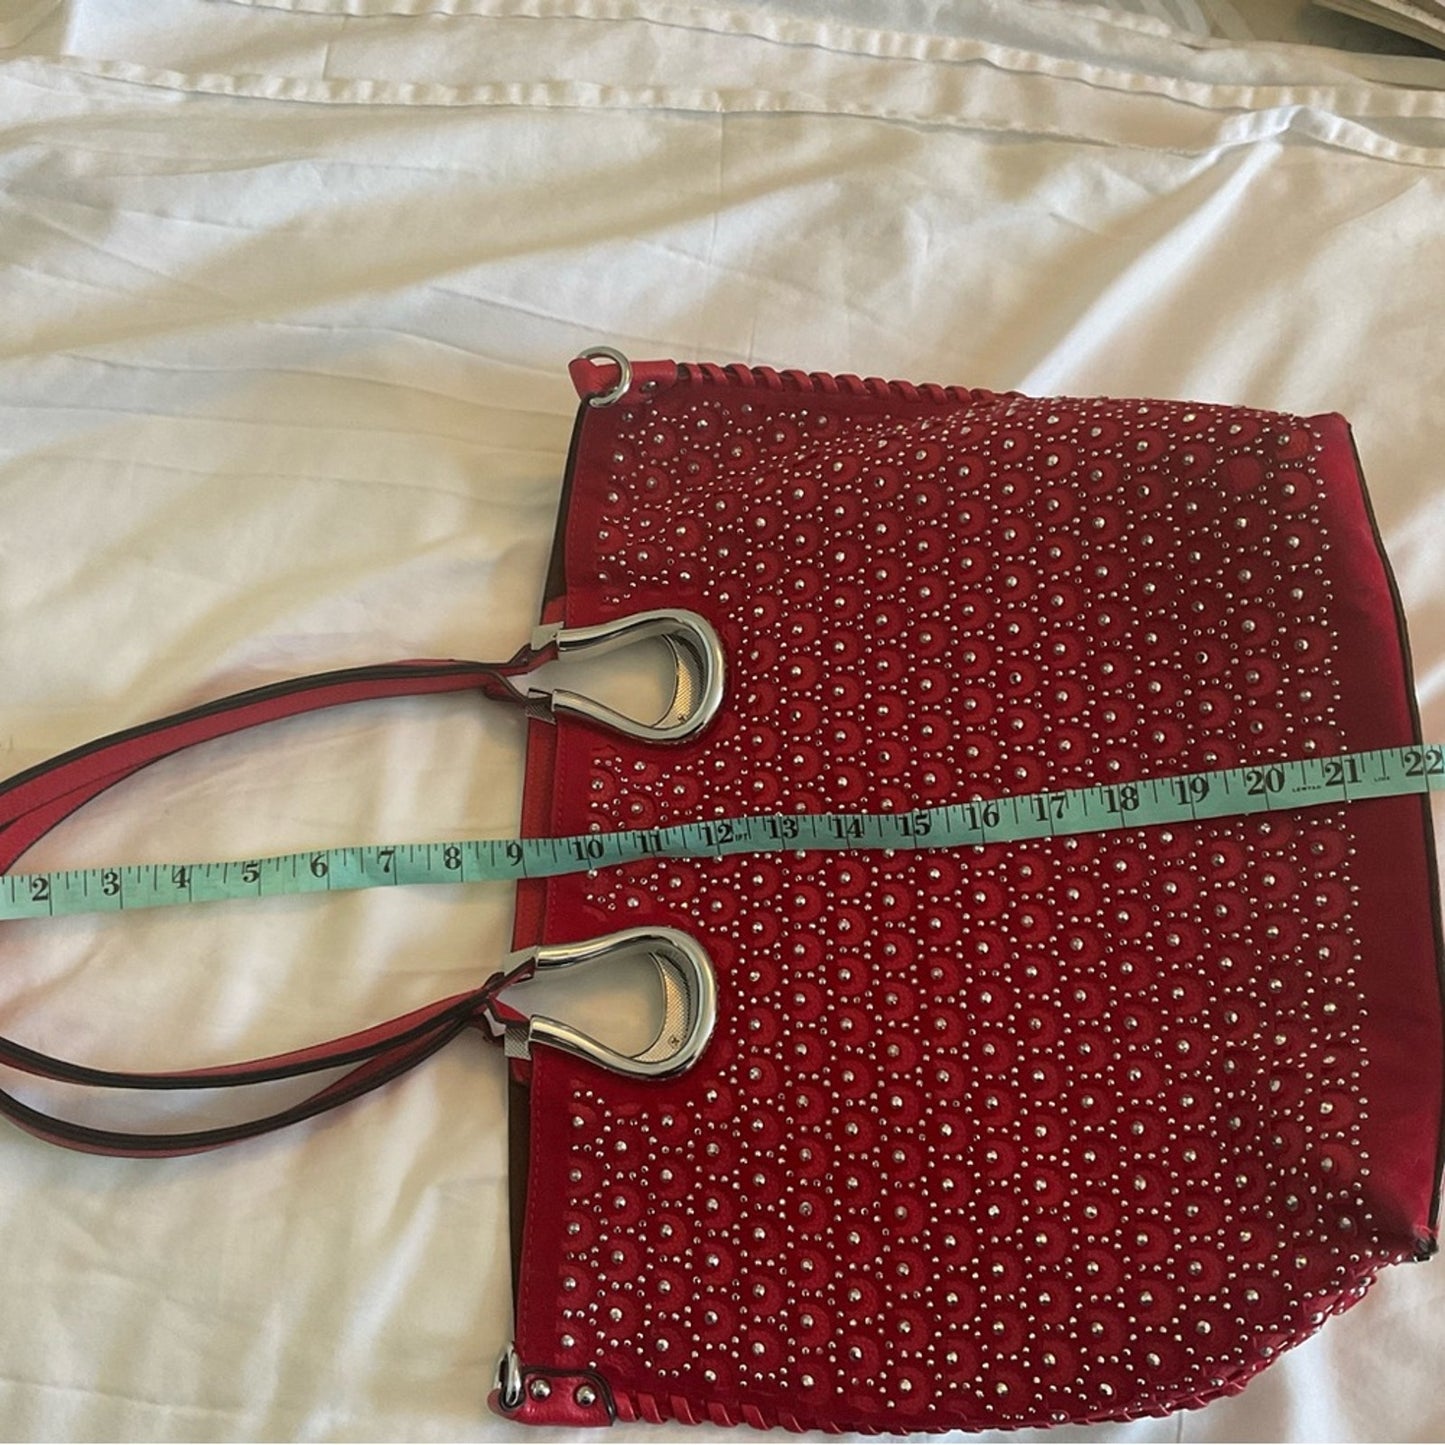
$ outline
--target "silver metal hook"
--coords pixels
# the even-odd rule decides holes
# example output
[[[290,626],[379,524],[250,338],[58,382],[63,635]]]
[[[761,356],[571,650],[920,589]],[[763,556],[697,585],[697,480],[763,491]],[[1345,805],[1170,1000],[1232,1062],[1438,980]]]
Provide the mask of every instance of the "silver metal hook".
[[[716,1020],[716,983],[710,957],[697,941],[681,931],[664,927],[639,927],[572,944],[542,945],[515,955],[507,961],[508,970],[533,959],[536,970],[570,968],[620,954],[643,954],[657,967],[663,995],[663,1021],[654,1041],[634,1055],[623,1054],[566,1023],[539,1014],[507,1028],[504,1046],[509,1057],[529,1057],[533,1045],[541,1043],[563,1050],[621,1075],[658,1079],[685,1072],[697,1061],[711,1036]]]
[[[598,625],[574,628],[552,623],[537,629],[531,641],[534,651],[553,644],[560,658],[600,655],[644,640],[657,639],[667,643],[677,669],[673,696],[662,717],[653,723],[642,723],[590,698],[566,689],[530,691],[529,697],[547,700],[551,711],[583,717],[631,737],[658,742],[681,741],[706,727],[718,711],[725,687],[726,665],[722,644],[711,624],[697,613],[682,608],[637,613]]]
[[[632,383],[632,366],[630,360],[617,349],[604,345],[597,345],[579,352],[580,359],[591,360],[601,358],[612,362],[619,368],[619,378],[609,389],[589,398],[589,406],[602,407],[613,405],[627,393]]]

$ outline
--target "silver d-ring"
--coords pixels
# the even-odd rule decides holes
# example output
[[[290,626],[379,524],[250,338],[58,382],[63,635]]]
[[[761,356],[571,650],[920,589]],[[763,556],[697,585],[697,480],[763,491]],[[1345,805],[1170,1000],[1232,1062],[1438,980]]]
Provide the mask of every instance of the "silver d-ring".
[[[627,393],[632,384],[632,364],[624,354],[612,347],[601,345],[582,350],[579,358],[590,360],[599,358],[612,361],[619,369],[619,379],[613,386],[604,392],[589,398],[589,406],[600,407],[613,405]]]

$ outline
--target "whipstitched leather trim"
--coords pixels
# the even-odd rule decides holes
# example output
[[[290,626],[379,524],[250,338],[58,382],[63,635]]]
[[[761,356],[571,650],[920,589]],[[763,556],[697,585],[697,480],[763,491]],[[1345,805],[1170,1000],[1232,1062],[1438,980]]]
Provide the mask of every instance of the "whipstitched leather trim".
[[[986,389],[911,383],[906,381],[790,369],[781,372],[765,366],[749,367],[738,364],[683,363],[678,366],[678,381],[684,383],[707,383],[765,390],[830,395],[862,396],[939,404],[994,401],[1001,394]]]

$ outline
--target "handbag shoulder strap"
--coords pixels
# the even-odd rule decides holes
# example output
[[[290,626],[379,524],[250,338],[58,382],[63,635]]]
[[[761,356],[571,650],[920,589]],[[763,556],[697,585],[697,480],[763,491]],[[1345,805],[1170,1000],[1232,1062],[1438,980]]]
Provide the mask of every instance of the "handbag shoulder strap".
[[[293,1105],[253,1120],[209,1129],[152,1133],[103,1129],[51,1116],[0,1090],[0,1114],[37,1137],[81,1151],[127,1156],[165,1156],[199,1152],[263,1134],[312,1117],[376,1089],[416,1065],[467,1028],[485,1024],[499,1035],[502,1026],[491,1011],[499,992],[531,967],[527,963],[509,973],[497,973],[475,989],[446,998],[365,1030],[291,1052],[215,1068],[155,1073],[105,1070],[67,1062],[0,1037],[0,1063],[36,1076],[96,1087],[153,1090],[233,1088],[347,1067],[347,1072]],[[6,871],[40,837],[87,802],[154,762],[205,741],[303,713],[370,699],[469,690],[535,710],[546,698],[521,692],[513,681],[556,654],[552,647],[524,648],[505,663],[415,660],[320,673],[250,689],[117,732],[68,751],[0,782],[0,871]]]
[[[52,827],[94,797],[151,764],[197,744],[263,724],[309,712],[365,700],[469,690],[531,708],[537,699],[520,691],[512,680],[549,659],[550,649],[524,648],[505,664],[458,661],[413,660],[311,674],[235,693],[83,744],[0,782],[0,872],[8,871],[20,856]]]

